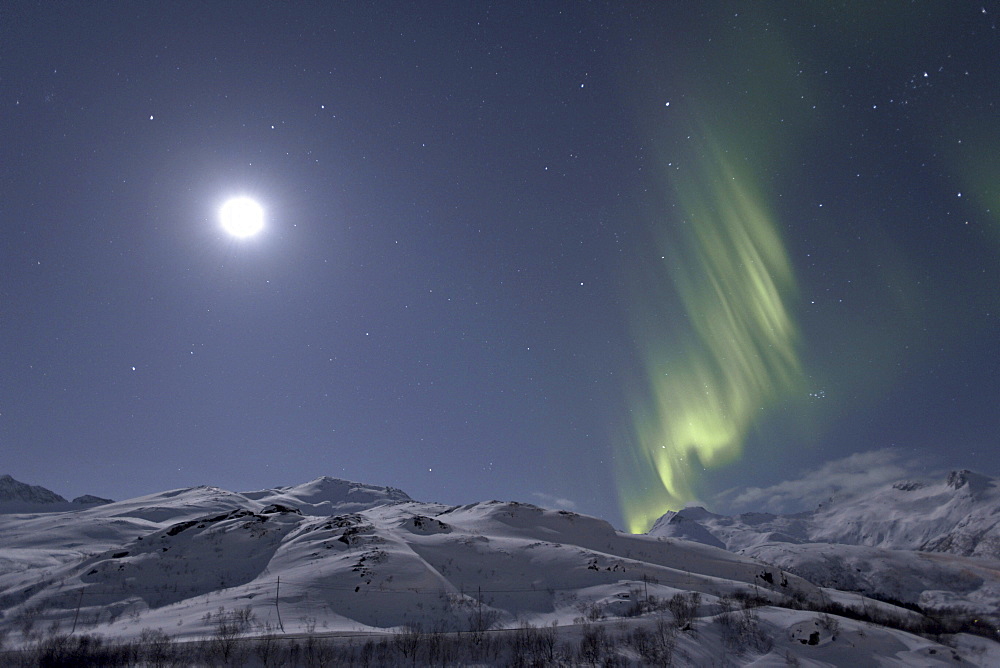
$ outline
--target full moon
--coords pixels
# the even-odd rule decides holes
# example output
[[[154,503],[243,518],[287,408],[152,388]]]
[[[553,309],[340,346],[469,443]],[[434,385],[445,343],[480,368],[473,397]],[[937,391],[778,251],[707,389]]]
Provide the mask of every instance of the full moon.
[[[251,237],[261,231],[264,226],[264,210],[259,203],[248,197],[237,197],[227,200],[222,206],[219,213],[221,224],[224,230],[234,237],[241,238]]]

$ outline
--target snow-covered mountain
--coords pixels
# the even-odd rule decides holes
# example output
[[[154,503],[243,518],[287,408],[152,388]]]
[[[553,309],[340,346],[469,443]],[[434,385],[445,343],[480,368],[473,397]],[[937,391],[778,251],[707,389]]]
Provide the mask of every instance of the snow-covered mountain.
[[[817,541],[865,545],[895,549],[910,549],[1000,559],[1000,487],[995,479],[964,470],[951,472],[945,480],[927,484],[911,481],[902,481],[848,501],[828,504],[815,512],[813,539]]]
[[[996,479],[963,470],[950,472],[945,479],[935,482],[902,481],[886,485],[866,494],[824,503],[815,511],[788,515],[776,515],[765,513],[746,513],[731,517],[712,513],[699,506],[667,513],[655,523],[649,535],[685,537],[738,551],[769,542],[802,543],[833,543],[895,549],[943,552],[968,556],[1000,559],[1000,485]]]
[[[900,481],[851,498],[827,501],[814,511],[788,515],[746,513],[735,516],[717,515],[697,506],[666,514],[656,522],[649,535],[689,539],[767,561],[825,586],[865,592],[877,592],[885,597],[929,608],[962,608],[990,613],[1000,604],[1000,590],[994,574],[1000,566],[1000,487],[997,480],[964,470],[950,472],[944,479],[932,482]]]
[[[451,506],[415,501],[400,490],[322,477],[302,485],[239,493],[208,487],[178,489],[69,512],[0,515],[0,635],[16,646],[52,626],[114,638],[133,638],[152,628],[181,640],[211,637],[216,611],[244,609],[269,630],[285,632],[337,632],[376,636],[418,626],[445,631],[468,631],[486,618],[488,627],[557,627],[568,642],[611,618],[644,629],[664,618],[683,621],[675,655],[690,665],[763,662],[767,666],[792,659],[812,665],[860,665],[877,661],[946,665],[960,656],[984,666],[1000,661],[1000,644],[963,635],[953,637],[957,650],[897,629],[870,626],[854,619],[875,612],[912,625],[924,618],[910,610],[820,585],[821,578],[799,577],[782,566],[706,543],[727,544],[715,535],[718,515],[688,509],[658,524],[657,531],[687,524],[693,539],[620,533],[604,520],[522,503],[491,501]],[[732,612],[737,601],[760,603],[751,613]],[[642,661],[640,649],[622,649],[624,660]],[[734,641],[733,614],[744,614],[738,641]],[[808,537],[808,531],[790,525],[786,531]],[[627,628],[608,624],[608,634]],[[847,615],[831,622],[830,611]],[[985,570],[972,577],[986,579]]]
[[[17,481],[12,476],[5,474],[0,477],[0,502],[16,502],[41,504],[50,503],[66,503],[66,499],[59,495],[41,486],[31,485]]]
[[[75,498],[70,503],[63,497],[42,486],[28,484],[18,481],[8,474],[3,474],[0,478],[0,512],[38,512],[48,510],[54,510],[59,511],[67,509],[67,504],[84,505],[110,504],[111,500],[91,495],[85,495]]]
[[[73,504],[82,505],[98,505],[112,503],[112,499],[94,496],[96,495],[85,494],[74,498],[72,501]]]

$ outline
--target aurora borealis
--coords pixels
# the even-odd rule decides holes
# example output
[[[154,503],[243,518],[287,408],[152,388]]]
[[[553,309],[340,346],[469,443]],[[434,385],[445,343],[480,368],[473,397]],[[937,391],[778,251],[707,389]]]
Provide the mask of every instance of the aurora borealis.
[[[660,264],[638,279],[632,340],[644,362],[645,388],[636,398],[635,421],[621,447],[634,449],[635,458],[619,468],[619,491],[627,527],[634,532],[643,532],[661,515],[697,499],[695,484],[699,471],[740,461],[747,432],[776,404],[806,390],[798,349],[800,335],[794,312],[799,298],[795,271],[782,234],[788,225],[776,212],[773,189],[765,175],[775,173],[810,120],[790,117],[801,109],[806,87],[794,77],[795,63],[778,30],[769,41],[744,43],[738,51],[696,50],[686,54],[681,65],[658,75],[683,81],[691,99],[669,116],[645,121],[664,135],[675,135],[656,163],[662,208],[645,219]],[[741,81],[742,104],[734,108],[728,74],[742,69],[751,74]],[[651,58],[667,61],[671,56],[654,48]]]
[[[777,400],[801,388],[801,371],[796,349],[798,330],[788,307],[796,292],[793,270],[775,221],[755,184],[753,175],[733,167],[720,144],[707,140],[708,145],[697,150],[703,161],[673,183],[681,219],[671,226],[685,236],[679,241],[664,239],[666,272],[684,311],[664,317],[685,320],[687,327],[671,327],[659,331],[652,325],[642,325],[636,335],[645,344],[651,405],[640,416],[634,430],[640,471],[655,471],[663,488],[652,485],[647,498],[632,498],[631,472],[624,472],[622,503],[630,531],[641,532],[667,510],[676,510],[695,498],[690,481],[697,468],[718,466],[739,459],[744,436],[757,417]],[[668,354],[662,351],[678,340],[682,344]]]
[[[0,251],[0,472],[68,494],[128,498],[156,489],[206,484],[237,490],[296,484],[323,475],[400,488],[416,499],[455,504],[493,498],[537,502],[603,517],[619,528],[641,532],[663,512],[694,502],[718,510],[749,487],[761,490],[841,460],[886,462],[917,474],[964,467],[1000,476],[1000,186],[999,10],[952,2],[444,3],[240,3],[72,3],[58,7],[15,0],[0,7],[0,211],[5,229]],[[220,228],[219,207],[234,195],[250,197],[267,213],[260,235],[238,240]]]

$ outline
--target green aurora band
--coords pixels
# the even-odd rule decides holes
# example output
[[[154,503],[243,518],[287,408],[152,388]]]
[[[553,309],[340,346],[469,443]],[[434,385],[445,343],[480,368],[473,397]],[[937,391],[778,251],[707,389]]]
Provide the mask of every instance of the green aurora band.
[[[700,469],[728,464],[740,456],[746,434],[767,409],[804,387],[797,351],[798,330],[789,309],[797,292],[792,267],[777,227],[751,169],[703,130],[686,168],[671,170],[670,187],[679,215],[673,221],[664,221],[655,235],[667,270],[644,282],[645,295],[659,295],[660,303],[647,304],[633,334],[645,362],[645,388],[628,437],[634,458],[619,469],[621,506],[629,531],[644,533],[663,512],[679,509],[697,497],[691,481]],[[669,284],[676,292],[684,316],[663,304],[677,304],[661,291]],[[668,230],[674,229],[679,238],[672,238]]]

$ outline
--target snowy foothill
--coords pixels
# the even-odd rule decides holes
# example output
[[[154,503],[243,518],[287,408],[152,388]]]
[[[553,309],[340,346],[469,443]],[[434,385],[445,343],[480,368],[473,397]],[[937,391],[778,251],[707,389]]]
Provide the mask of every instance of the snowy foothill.
[[[322,640],[355,652],[362,642],[384,641],[402,652],[406,633],[425,639],[420,652],[431,652],[431,638],[467,645],[466,661],[503,662],[501,648],[486,656],[483,647],[515,647],[527,637],[546,646],[551,661],[572,666],[609,655],[629,666],[664,660],[667,651],[675,664],[816,665],[950,665],[959,659],[977,665],[1000,665],[1000,647],[981,626],[930,618],[905,598],[919,589],[918,602],[957,600],[996,605],[997,579],[983,558],[872,546],[808,542],[810,528],[774,516],[727,522],[723,516],[692,510],[665,516],[648,536],[623,533],[598,518],[516,502],[487,501],[458,506],[419,502],[399,490],[322,477],[300,485],[240,493],[209,487],[172,490],[128,500],[45,512],[0,513],[0,650],[23,652],[43,646],[45,638],[97,634],[106,639],[149,644],[154,637],[177,643],[213,642],[238,614],[243,635],[288,643]],[[903,590],[878,591],[899,563],[906,566]],[[798,532],[795,541],[782,542],[749,537],[749,526],[764,527],[770,537]],[[871,571],[848,579],[822,570],[834,558],[844,571]],[[951,590],[945,581],[960,566],[972,574]],[[742,547],[725,550],[739,534]]]

